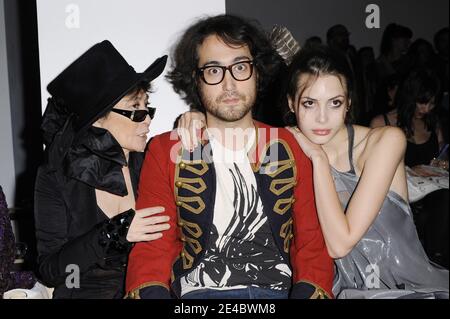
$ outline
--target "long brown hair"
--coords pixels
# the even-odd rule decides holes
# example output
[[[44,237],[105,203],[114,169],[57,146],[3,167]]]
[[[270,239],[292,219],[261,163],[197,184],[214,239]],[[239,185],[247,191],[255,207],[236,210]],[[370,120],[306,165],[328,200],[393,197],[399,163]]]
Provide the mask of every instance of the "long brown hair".
[[[350,123],[354,120],[352,110],[356,107],[354,101],[356,102],[353,77],[351,68],[346,58],[343,54],[336,50],[326,46],[313,47],[315,48],[304,49],[297,53],[289,67],[288,73],[284,87],[285,95],[282,99],[282,108],[284,111],[284,119],[286,124],[290,126],[297,125],[296,117],[291,111],[288,104],[287,97],[295,101],[296,97],[304,92],[298,92],[299,89],[303,90],[306,88],[298,88],[298,81],[300,76],[306,74],[312,76],[312,80],[323,75],[333,75],[338,77],[340,81],[344,81],[347,95],[347,101],[351,101],[350,111],[347,112],[346,123]]]

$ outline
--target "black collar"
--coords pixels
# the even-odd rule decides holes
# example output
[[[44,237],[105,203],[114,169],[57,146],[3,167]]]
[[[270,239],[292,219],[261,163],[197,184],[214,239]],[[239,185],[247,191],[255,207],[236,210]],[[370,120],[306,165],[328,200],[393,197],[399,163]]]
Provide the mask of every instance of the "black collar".
[[[95,127],[91,127],[75,144],[71,146],[63,161],[62,169],[65,176],[81,181],[97,189],[103,190],[121,196],[125,196],[128,194],[122,170],[123,166],[128,166],[125,155],[122,148],[115,138],[107,130]]]

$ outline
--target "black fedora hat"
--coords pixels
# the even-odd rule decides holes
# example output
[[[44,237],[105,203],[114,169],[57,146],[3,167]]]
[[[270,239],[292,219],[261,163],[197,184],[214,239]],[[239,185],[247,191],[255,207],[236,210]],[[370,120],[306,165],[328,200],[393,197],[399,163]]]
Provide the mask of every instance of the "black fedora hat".
[[[163,72],[167,61],[166,55],[157,59],[142,73],[137,73],[126,61],[110,42],[106,40],[94,45],[73,62],[52,81],[47,87],[48,92],[52,95],[56,102],[64,105],[68,112],[73,114],[73,129],[77,135],[92,125],[95,121],[103,116],[122,98],[141,81],[151,82]]]

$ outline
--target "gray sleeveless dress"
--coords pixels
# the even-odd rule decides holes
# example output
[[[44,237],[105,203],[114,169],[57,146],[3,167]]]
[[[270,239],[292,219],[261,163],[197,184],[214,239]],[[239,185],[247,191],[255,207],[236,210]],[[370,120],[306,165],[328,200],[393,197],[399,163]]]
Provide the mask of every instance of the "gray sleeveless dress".
[[[441,298],[448,298],[449,284],[449,275],[448,270],[430,262],[419,240],[409,204],[395,192],[389,191],[378,215],[364,236],[348,255],[335,261],[335,274],[333,292],[336,298],[424,298],[428,299]],[[346,209],[348,202],[356,187],[359,179],[356,175],[353,163],[354,126],[348,125],[349,145],[349,157],[351,169],[349,172],[340,172],[332,167],[332,174],[337,192],[344,210]]]

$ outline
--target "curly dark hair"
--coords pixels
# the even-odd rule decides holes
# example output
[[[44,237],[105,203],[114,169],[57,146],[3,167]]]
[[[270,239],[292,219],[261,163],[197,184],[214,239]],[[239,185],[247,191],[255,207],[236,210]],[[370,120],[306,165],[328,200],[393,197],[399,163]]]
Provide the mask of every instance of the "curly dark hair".
[[[354,101],[356,100],[355,95],[353,73],[347,60],[341,52],[327,46],[318,46],[301,50],[295,55],[289,67],[287,76],[285,80],[284,87],[285,96],[282,97],[281,104],[284,114],[284,120],[287,125],[292,126],[297,125],[296,117],[290,110],[287,99],[287,95],[295,101],[298,95],[304,92],[299,92],[298,83],[299,77],[303,74],[311,75],[316,78],[323,75],[334,75],[339,77],[339,79],[344,81],[347,92],[347,98],[352,104],[346,118],[346,123],[353,123],[353,110],[357,107]]]
[[[199,58],[198,55],[198,48],[209,35],[216,35],[226,43],[232,46],[241,45],[247,45],[253,57],[254,64],[258,74],[257,93],[256,105],[260,102],[264,95],[268,86],[272,83],[283,63],[281,58],[272,47],[266,35],[256,22],[248,20],[237,16],[225,14],[202,19],[191,26],[187,29],[175,47],[172,54],[173,67],[168,73],[166,77],[176,91],[191,108],[205,113],[205,109],[201,100],[199,91],[197,70]]]
[[[414,135],[412,124],[414,114],[418,103],[428,103],[434,98],[436,107],[429,112],[424,119],[427,130],[432,131],[436,129],[438,124],[437,114],[438,112],[438,107],[440,104],[441,88],[439,79],[435,72],[427,68],[417,68],[410,71],[400,86],[397,93],[395,103],[398,115],[397,120],[397,125],[404,130],[407,137],[410,137]]]

